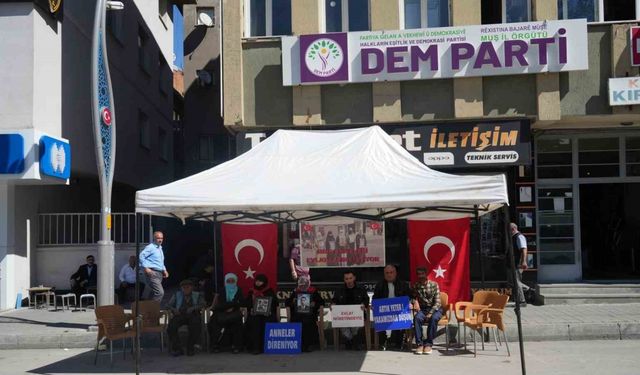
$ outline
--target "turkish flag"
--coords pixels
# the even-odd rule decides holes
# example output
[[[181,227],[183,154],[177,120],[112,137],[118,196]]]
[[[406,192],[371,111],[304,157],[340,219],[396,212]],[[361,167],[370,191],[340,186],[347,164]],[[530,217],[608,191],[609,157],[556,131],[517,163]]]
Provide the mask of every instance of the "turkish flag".
[[[428,272],[428,278],[438,283],[440,290],[448,294],[450,303],[469,300],[470,292],[469,249],[470,225],[469,217],[459,219],[436,221],[408,220],[408,230],[409,240],[411,277],[412,283],[416,281],[415,271],[417,267],[426,267]]]
[[[261,274],[266,275],[269,281],[269,286],[275,290],[277,286],[277,253],[278,243],[277,224],[253,224],[249,225],[239,224],[222,224],[222,248],[223,268],[224,274],[233,273],[238,276],[238,286],[242,289],[244,296],[253,286],[256,275]]]

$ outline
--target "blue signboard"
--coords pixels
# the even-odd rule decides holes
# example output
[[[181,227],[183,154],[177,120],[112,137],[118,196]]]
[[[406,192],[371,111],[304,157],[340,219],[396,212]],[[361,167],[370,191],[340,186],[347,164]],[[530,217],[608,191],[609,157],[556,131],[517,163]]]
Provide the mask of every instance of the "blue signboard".
[[[42,136],[40,140],[40,158],[39,162],[40,166],[40,172],[45,175],[66,180],[70,177],[71,165],[71,150],[68,142],[57,139],[47,136]]]
[[[20,134],[0,134],[0,174],[18,174],[23,172],[24,168],[24,137]]]
[[[267,323],[265,328],[264,345],[264,354],[297,354],[301,352],[301,332],[302,328],[301,323]]]
[[[372,301],[374,324],[376,332],[388,330],[398,330],[411,328],[413,319],[413,316],[410,309],[409,298],[406,296],[400,297],[381,299],[375,299]]]

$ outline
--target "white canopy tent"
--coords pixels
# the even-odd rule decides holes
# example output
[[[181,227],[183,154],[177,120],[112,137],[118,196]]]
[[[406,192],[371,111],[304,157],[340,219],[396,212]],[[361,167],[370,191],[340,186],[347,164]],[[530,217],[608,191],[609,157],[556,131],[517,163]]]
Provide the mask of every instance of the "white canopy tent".
[[[226,222],[264,221],[281,223],[304,220],[316,220],[333,216],[340,216],[379,220],[404,218],[423,219],[452,218],[463,216],[478,216],[509,204],[505,175],[471,176],[446,174],[429,168],[414,157],[378,126],[368,128],[330,131],[278,130],[270,137],[246,153],[211,169],[166,185],[136,192],[136,213],[175,217],[183,221],[190,219]],[[522,369],[525,375],[524,352],[519,302],[516,297],[516,308]],[[505,245],[508,250],[514,281],[517,277],[509,235],[505,236]],[[508,233],[508,210],[504,209],[504,230]]]
[[[181,219],[211,219],[215,217],[217,221],[265,221],[280,222],[319,219],[330,216],[344,216],[381,219],[400,218],[437,218],[486,213],[508,203],[505,175],[475,176],[458,176],[435,171],[420,162],[377,126],[367,128],[331,131],[312,131],[280,130],[245,154],[211,169],[169,184],[136,192],[136,211],[141,213],[175,217]]]

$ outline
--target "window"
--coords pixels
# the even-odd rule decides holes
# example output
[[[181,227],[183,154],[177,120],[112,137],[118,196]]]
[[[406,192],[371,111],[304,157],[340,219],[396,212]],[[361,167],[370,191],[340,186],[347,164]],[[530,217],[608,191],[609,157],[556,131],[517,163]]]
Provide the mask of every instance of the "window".
[[[199,137],[198,152],[198,158],[200,161],[214,163],[222,163],[229,157],[228,152],[229,148],[228,139],[226,136],[202,135]]]
[[[550,139],[538,139],[536,151],[537,159],[537,168],[538,178],[542,179],[555,178],[572,178],[572,140],[569,138],[552,138]]]
[[[481,23],[484,24],[508,23],[519,22],[527,22],[531,20],[531,0],[481,0]]]
[[[162,54],[163,53],[159,52],[158,57],[158,84],[159,90],[164,96],[168,96],[168,89],[169,77],[167,77],[168,66],[164,63],[164,59]]]
[[[149,150],[151,149],[151,138],[149,124],[149,120],[147,115],[141,111],[138,112],[139,136],[139,142],[140,146]]]
[[[107,28],[112,35],[121,43],[123,43],[123,19],[124,15],[123,14],[124,10],[119,10],[115,11],[110,11],[106,12],[106,24]]]
[[[291,0],[245,0],[245,9],[248,10],[246,17],[248,22],[245,29],[250,31],[250,37],[265,36],[290,35],[292,31],[291,24]]]
[[[213,27],[215,26],[215,7],[196,7],[196,26]]]
[[[369,18],[370,18],[369,9],[369,0],[325,0],[325,32],[332,32],[357,31],[365,31],[370,29]]]
[[[625,141],[626,145],[626,170],[627,176],[640,176],[640,137],[627,137]]]
[[[151,70],[151,62],[150,49],[149,36],[143,26],[139,24],[138,33],[138,49],[139,65],[142,69],[142,70],[148,74],[150,74]]]
[[[400,2],[401,8],[400,13],[403,18],[401,22],[405,29],[409,29],[435,27],[443,27],[450,26],[449,11],[449,0],[404,0]]]
[[[575,250],[574,227],[573,204],[573,195],[571,187],[567,186],[557,186],[559,187],[541,188],[538,191],[539,245],[538,247],[540,264],[575,264]]]
[[[160,153],[160,158],[165,161],[169,160],[169,154],[170,149],[169,144],[169,139],[168,139],[166,130],[162,129],[163,128],[158,128],[158,142]]]
[[[620,172],[619,167],[619,137],[603,138],[597,138],[586,138],[578,140],[579,177],[587,178],[592,177],[614,177],[619,176]]]
[[[558,0],[558,19],[575,19],[586,18],[588,22],[604,22],[617,21],[634,20],[640,18],[640,0]]]

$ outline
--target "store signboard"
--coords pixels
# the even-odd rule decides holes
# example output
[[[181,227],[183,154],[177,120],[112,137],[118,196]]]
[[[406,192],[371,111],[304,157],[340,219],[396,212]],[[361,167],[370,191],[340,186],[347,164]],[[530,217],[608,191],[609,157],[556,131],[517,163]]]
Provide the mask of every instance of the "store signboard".
[[[395,81],[460,77],[506,75],[583,70],[588,69],[588,48],[586,19],[485,25],[474,25],[440,28],[331,33],[282,37],[283,71],[283,86],[356,82]]]
[[[441,169],[464,167],[525,165],[531,165],[531,144],[530,121],[527,119],[515,120],[451,123],[393,125],[381,126],[392,138],[423,163],[434,168]],[[236,141],[238,155],[254,147],[273,133],[264,131],[251,133],[238,133]]]
[[[610,78],[608,83],[609,89],[609,102],[610,106],[633,105],[640,104],[640,77],[625,77],[623,78]]]
[[[630,41],[631,65],[634,66],[640,66],[640,26],[631,26],[630,29]]]

